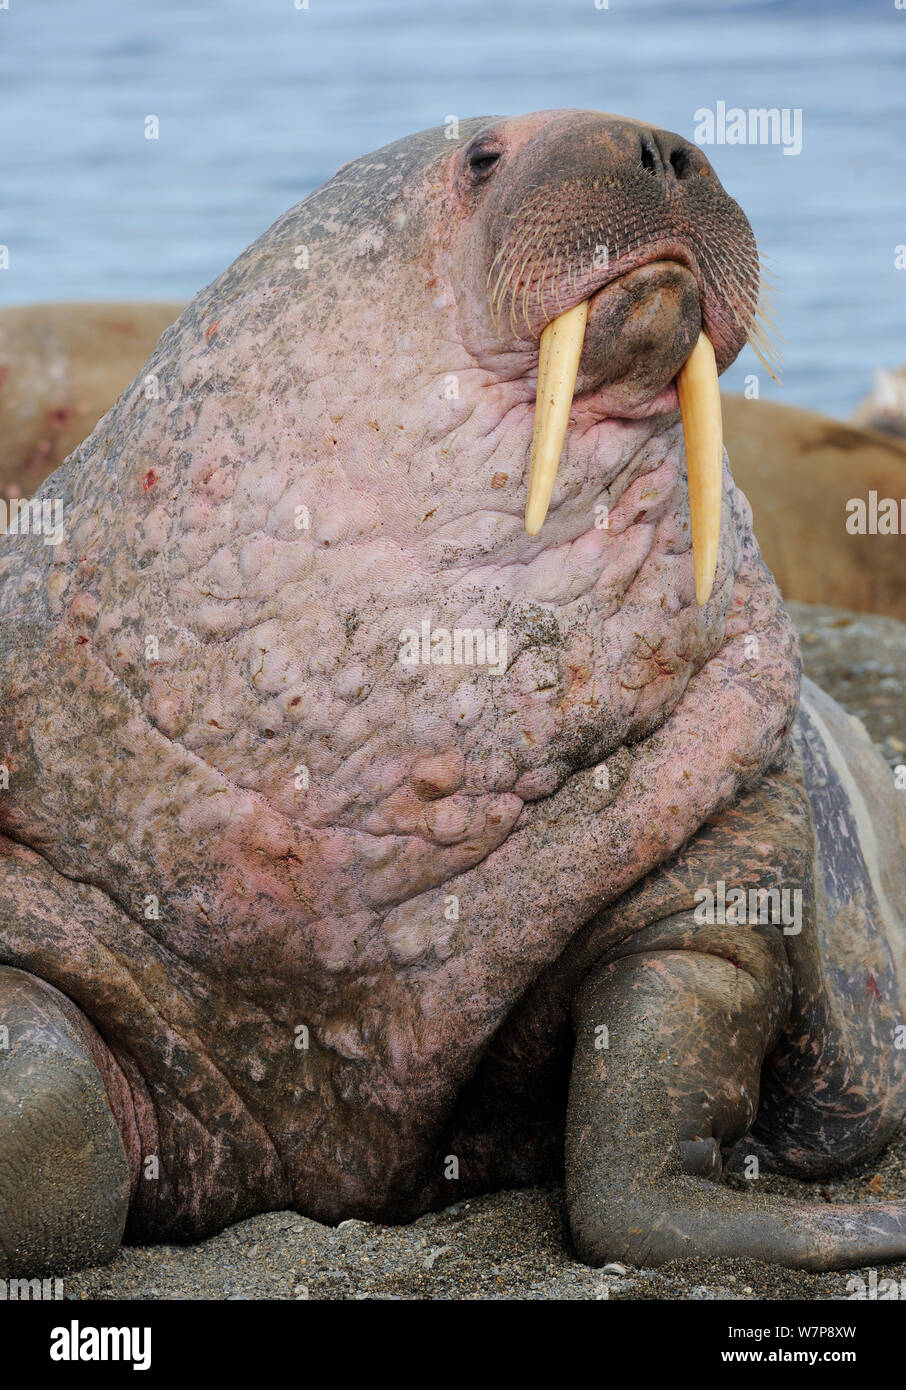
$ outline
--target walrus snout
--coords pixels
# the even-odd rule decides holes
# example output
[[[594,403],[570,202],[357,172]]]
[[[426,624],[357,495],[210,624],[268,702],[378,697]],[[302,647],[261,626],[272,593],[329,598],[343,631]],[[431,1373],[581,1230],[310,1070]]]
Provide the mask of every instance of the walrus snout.
[[[645,414],[670,385],[689,356],[701,332],[701,313],[696,279],[688,269],[673,261],[651,263],[607,285],[591,298],[575,390],[576,398],[595,396],[593,401],[576,400],[575,406],[587,405],[602,416]],[[675,393],[663,406],[676,409]]]
[[[697,283],[701,325],[714,347],[719,372],[732,362],[756,327],[760,288],[759,258],[752,229],[738,204],[725,192],[702,150],[679,135],[630,119],[595,112],[563,111],[489,123],[459,150],[453,187],[470,215],[469,268],[484,273],[487,298],[482,326],[474,325],[482,356],[536,343],[548,323],[608,285],[653,262],[674,261],[686,267]]]

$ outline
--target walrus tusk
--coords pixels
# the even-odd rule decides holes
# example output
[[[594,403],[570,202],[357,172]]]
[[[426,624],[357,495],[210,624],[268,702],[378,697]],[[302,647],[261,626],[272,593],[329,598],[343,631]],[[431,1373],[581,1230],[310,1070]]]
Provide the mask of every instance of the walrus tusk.
[[[702,331],[692,352],[677,375],[677,387],[684,430],[696,595],[699,607],[706,604],[710,596],[716,571],[721,517],[723,448],[721,410],[716,362],[713,346]]]
[[[713,588],[719,545],[722,491],[722,422],[715,353],[704,331],[676,378],[685,439],[696,596],[699,606],[706,604]],[[587,322],[588,300],[550,321],[540,338],[534,429],[529,470],[525,519],[526,530],[531,536],[540,531],[547,514],[563,447]]]
[[[526,530],[531,536],[540,531],[547,513],[556,477],[567,426],[584,339],[588,310],[587,300],[549,322],[541,335],[534,429],[525,515]]]

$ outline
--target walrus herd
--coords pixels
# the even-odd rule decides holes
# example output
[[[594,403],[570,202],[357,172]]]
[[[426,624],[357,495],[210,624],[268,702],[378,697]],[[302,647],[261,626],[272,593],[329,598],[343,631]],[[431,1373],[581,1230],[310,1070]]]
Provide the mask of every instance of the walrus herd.
[[[15,344],[38,331],[25,318],[0,324],[4,468],[20,496],[75,441],[70,410],[94,429],[8,520],[0,554],[0,1274],[38,1274],[111,1258],[122,1240],[194,1239],[256,1212],[288,1206],[326,1222],[358,1217],[403,1221],[469,1194],[564,1174],[573,1244],[584,1261],[654,1264],[689,1255],[742,1255],[817,1270],[906,1256],[906,1204],[792,1205],[758,1192],[763,1167],[818,1178],[876,1152],[906,1113],[906,810],[888,770],[859,724],[801,675],[797,641],[723,450],[716,380],[749,340],[773,364],[758,253],[749,224],[696,145],[638,121],[593,112],[557,111],[425,131],[353,162],[273,225],[175,319],[127,385],[116,342],[151,340],[171,311],[121,306],[43,328],[62,367],[53,384],[29,389]],[[755,447],[746,468],[761,533],[790,598],[822,541],[778,541],[770,532],[782,500]],[[861,604],[902,602],[892,543],[873,535],[859,554]],[[829,482],[808,524],[829,527],[840,489],[859,492],[847,444],[825,438]],[[902,488],[904,450],[869,434],[871,487]],[[726,412],[730,447],[769,429],[770,413],[743,401]],[[817,591],[826,603],[845,581],[828,567]],[[98,353],[77,338],[90,319]]]

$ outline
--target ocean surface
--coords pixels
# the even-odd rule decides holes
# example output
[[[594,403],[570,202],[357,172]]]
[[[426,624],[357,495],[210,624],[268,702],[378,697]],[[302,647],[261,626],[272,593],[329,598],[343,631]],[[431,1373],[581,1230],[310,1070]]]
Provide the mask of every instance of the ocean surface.
[[[276,218],[350,158],[453,115],[499,114],[565,106],[592,107],[637,116],[693,138],[700,109],[773,107],[801,112],[802,152],[786,155],[781,144],[725,144],[706,147],[722,182],[744,207],[776,279],[786,363],[782,388],[771,383],[747,348],[724,382],[741,390],[746,373],[758,373],[762,395],[844,416],[870,387],[873,368],[906,362],[906,270],[895,269],[896,246],[906,244],[906,12],[892,0],[608,0],[341,0],[156,0],[0,0],[0,243],[9,247],[9,268],[0,271],[0,303],[66,299],[191,297]],[[159,120],[159,139],[145,139],[146,117]]]

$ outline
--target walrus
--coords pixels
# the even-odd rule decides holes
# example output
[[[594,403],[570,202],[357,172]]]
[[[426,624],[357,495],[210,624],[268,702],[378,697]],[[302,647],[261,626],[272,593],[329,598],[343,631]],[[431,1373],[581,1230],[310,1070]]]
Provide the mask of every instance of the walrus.
[[[425,131],[353,162],[277,222],[184,310],[123,396],[37,495],[66,517],[58,543],[34,529],[5,536],[0,554],[0,702],[4,772],[0,809],[0,1256],[4,1272],[32,1274],[110,1258],[121,1241],[193,1240],[252,1213],[289,1206],[327,1223],[351,1217],[404,1221],[468,1194],[564,1174],[572,1237],[582,1260],[654,1264],[682,1256],[745,1255],[811,1269],[870,1263],[906,1253],[906,1206],[794,1206],[758,1193],[764,1165],[816,1177],[878,1150],[904,1114],[904,810],[887,770],[862,729],[801,675],[797,642],[721,447],[715,379],[758,329],[759,259],[750,227],[697,146],[639,121],[593,112],[557,111]]]

